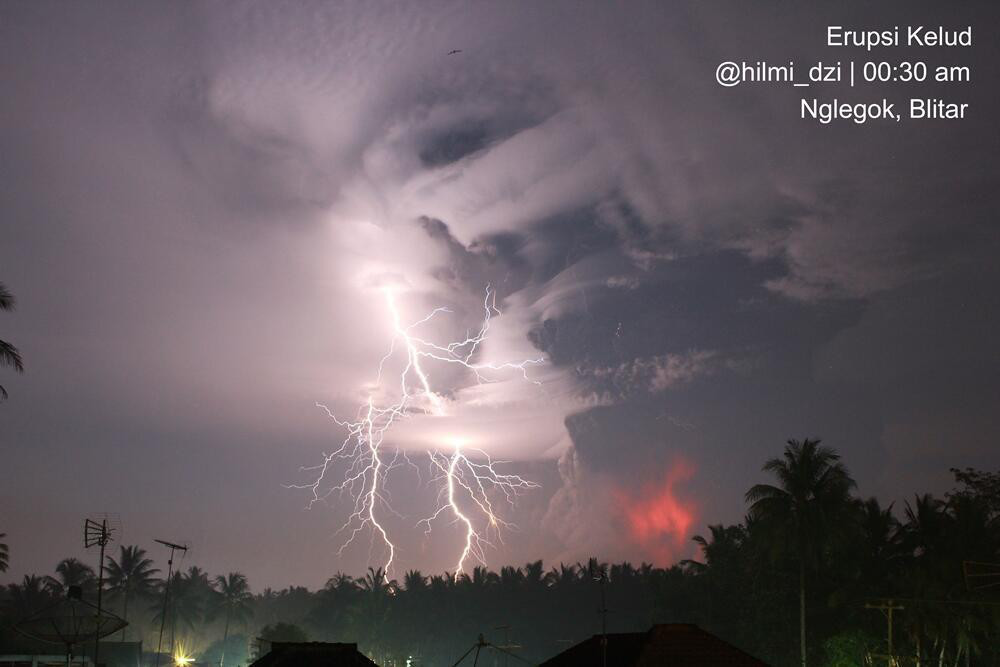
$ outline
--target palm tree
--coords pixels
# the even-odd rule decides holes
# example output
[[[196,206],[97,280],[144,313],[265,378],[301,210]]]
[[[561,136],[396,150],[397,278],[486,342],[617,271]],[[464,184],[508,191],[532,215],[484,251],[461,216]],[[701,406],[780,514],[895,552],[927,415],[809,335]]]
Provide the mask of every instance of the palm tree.
[[[17,373],[23,373],[23,364],[21,356],[16,347],[6,341],[0,340],[0,367],[12,367]],[[0,282],[0,311],[10,311],[14,310],[16,302],[15,298],[4,285]],[[7,391],[0,385],[0,400],[5,400],[8,396]]]
[[[123,603],[122,618],[127,621],[129,600],[135,595],[146,596],[152,593],[154,588],[154,582],[153,575],[160,571],[152,566],[154,562],[146,557],[146,551],[138,546],[122,546],[120,548],[120,555],[117,561],[112,557],[108,556],[108,564],[105,568],[109,590],[118,595],[122,595]],[[125,641],[126,626],[122,631],[122,641]]]
[[[759,484],[752,487],[746,494],[751,519],[760,521],[760,525],[772,538],[772,556],[790,552],[797,558],[799,567],[800,610],[800,646],[802,667],[806,667],[806,569],[818,562],[821,551],[830,541],[832,534],[839,534],[850,525],[844,520],[851,512],[850,490],[856,485],[846,468],[839,460],[840,456],[832,449],[820,446],[820,440],[789,440],[782,458],[769,459],[761,469],[777,477],[779,485]]]
[[[900,560],[900,543],[902,535],[899,523],[892,514],[893,502],[883,509],[877,499],[873,497],[859,503],[859,542],[856,546],[861,549],[861,560],[859,567],[860,582],[870,596],[872,592],[881,593],[887,592],[888,583]]]
[[[590,557],[586,565],[577,562],[577,568],[580,573],[580,576],[595,580],[608,576],[609,568],[608,563],[600,562],[598,558],[594,557]]]
[[[35,575],[24,575],[21,584],[14,583],[7,586],[7,594],[5,602],[5,607],[14,618],[25,618],[40,610],[52,601],[52,596],[47,586],[46,578]]]
[[[86,593],[96,586],[96,579],[94,571],[90,566],[75,558],[71,557],[59,562],[55,569],[57,577],[45,576],[45,587],[56,597],[65,596],[71,586],[80,586]]]
[[[231,621],[235,620],[240,623],[245,623],[252,615],[251,603],[252,597],[246,575],[238,572],[233,572],[225,576],[219,575],[214,579],[214,588],[213,605],[210,611],[210,616],[214,617],[220,613],[225,612],[224,636],[222,643],[222,653],[219,666],[224,667],[226,645]]]
[[[350,575],[338,571],[334,576],[328,579],[325,585],[325,588],[343,591],[344,590],[353,590],[357,587],[354,579]]]
[[[556,592],[565,594],[574,589],[579,580],[579,574],[576,565],[570,565],[560,562],[558,568],[554,567],[546,574],[545,579],[548,586]]]
[[[0,572],[6,572],[9,566],[9,546],[4,542],[0,542]],[[0,540],[4,540],[6,537],[6,533],[0,533]]]
[[[399,584],[394,580],[387,580],[386,573],[381,567],[376,569],[369,566],[366,576],[358,581],[361,593],[358,599],[358,604],[354,611],[356,620],[363,629],[372,652],[376,654],[385,649],[383,627],[388,620],[391,599],[396,593]]]
[[[502,566],[499,578],[499,584],[506,590],[512,592],[519,586],[523,580],[523,574],[521,569],[513,566]]]
[[[545,572],[542,559],[535,561],[526,563],[523,569],[523,576],[522,583],[530,590],[539,590],[545,587]]]
[[[337,572],[334,576],[328,579],[323,589],[317,591],[307,617],[313,628],[321,628],[333,638],[343,634],[345,639],[350,637],[349,626],[359,589],[353,577],[342,572]],[[272,623],[278,618],[274,614],[265,617],[268,607],[274,607],[267,604],[268,597],[266,592],[254,599],[258,622],[266,621]]]
[[[428,579],[418,570],[409,570],[404,574],[403,585],[406,592],[413,594],[427,590],[428,586]]]
[[[201,626],[204,614],[204,604],[211,590],[211,586],[206,573],[197,566],[191,566],[186,573],[174,572],[168,582],[160,580],[156,583],[161,595],[165,586],[169,585],[169,594],[165,622],[170,628],[170,651],[172,654],[176,643],[176,635],[178,622],[190,632],[196,632]],[[158,624],[164,622],[163,610],[158,602],[149,607],[154,614],[153,621]]]
[[[679,561],[681,565],[689,568],[699,573],[710,567],[724,567],[738,560],[739,551],[746,539],[746,529],[742,526],[725,526],[721,524],[708,525],[711,537],[707,539],[701,535],[695,535],[692,539],[701,549],[705,559],[705,563],[687,559]]]

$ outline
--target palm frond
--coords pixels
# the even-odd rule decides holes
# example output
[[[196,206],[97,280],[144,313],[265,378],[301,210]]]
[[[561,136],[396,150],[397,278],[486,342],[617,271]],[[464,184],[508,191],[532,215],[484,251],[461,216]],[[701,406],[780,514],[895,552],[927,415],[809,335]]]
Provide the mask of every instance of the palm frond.
[[[23,373],[23,360],[17,348],[5,341],[0,340],[0,366],[9,367],[13,367],[18,373]]]
[[[16,305],[16,300],[12,293],[8,290],[4,284],[0,282],[0,310],[5,311],[13,311]]]
[[[780,488],[767,484],[756,484],[745,494],[745,502],[753,504],[765,499],[781,497],[788,495],[786,491]]]

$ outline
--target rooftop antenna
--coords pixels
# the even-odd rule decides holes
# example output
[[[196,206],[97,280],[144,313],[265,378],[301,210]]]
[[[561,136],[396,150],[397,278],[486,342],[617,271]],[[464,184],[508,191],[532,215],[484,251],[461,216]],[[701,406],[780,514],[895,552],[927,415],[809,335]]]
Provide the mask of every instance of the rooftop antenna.
[[[460,664],[475,650],[473,667],[477,667],[480,654],[483,648],[490,648],[515,658],[515,659],[527,664],[532,664],[526,659],[490,642],[486,640],[481,632],[475,644],[471,647],[456,661],[452,667],[456,667]]]
[[[96,614],[99,619],[102,613],[102,599],[105,565],[105,548],[112,539],[113,528],[108,526],[110,515],[104,514],[99,523],[89,518],[85,520],[84,531],[84,546],[88,549],[96,545],[100,547],[98,575],[97,599]],[[98,665],[100,635],[95,633],[94,664]],[[120,531],[120,519],[111,519],[117,523]]]
[[[509,631],[511,627],[508,623],[504,625],[498,626],[494,629],[504,631],[504,644],[496,648],[498,648],[507,651],[511,651],[522,648],[522,646],[518,644],[511,644],[509,640]],[[508,654],[505,653],[504,658],[504,667],[508,667],[509,663]]]
[[[154,541],[169,548],[170,550],[170,556],[168,560],[168,572],[164,587],[164,598],[161,616],[161,625],[159,633],[158,646],[155,661],[155,666],[159,667],[163,634],[167,611],[172,577],[172,565],[175,551],[179,550],[185,553],[188,549],[187,545],[182,545],[159,539],[154,539]]]

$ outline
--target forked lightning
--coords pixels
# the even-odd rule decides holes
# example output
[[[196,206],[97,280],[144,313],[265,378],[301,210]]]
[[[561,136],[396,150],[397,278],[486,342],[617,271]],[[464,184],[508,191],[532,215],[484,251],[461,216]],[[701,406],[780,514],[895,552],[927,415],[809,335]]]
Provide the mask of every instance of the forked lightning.
[[[459,365],[468,371],[477,383],[489,382],[495,373],[517,371],[529,382],[528,367],[545,362],[542,358],[500,363],[478,360],[479,347],[487,338],[491,318],[501,314],[496,305],[496,293],[488,286],[483,304],[484,314],[479,331],[442,346],[421,336],[418,329],[440,315],[452,312],[446,308],[438,308],[413,324],[403,325],[392,289],[383,290],[394,329],[389,348],[379,363],[375,387],[352,421],[340,419],[325,406],[317,404],[347,432],[342,444],[318,465],[302,468],[317,475],[311,483],[289,486],[310,491],[309,507],[336,494],[338,499],[349,498],[353,509],[336,534],[347,533],[338,555],[368,528],[373,539],[381,540],[386,548],[385,575],[390,574],[397,551],[379,517],[387,512],[400,516],[391,506],[386,487],[388,473],[402,464],[414,465],[403,451],[387,442],[387,435],[395,422],[415,414],[441,418],[449,414],[449,400],[434,390],[423,362]],[[475,450],[480,456],[471,459],[462,451],[463,439],[458,433],[448,442],[427,452],[433,470],[437,472],[430,482],[440,483],[437,511],[419,522],[429,535],[433,521],[448,513],[465,531],[464,545],[456,565],[455,577],[462,573],[469,556],[485,563],[484,548],[501,539],[501,529],[513,527],[499,516],[493,504],[497,499],[512,505],[518,495],[539,485],[518,476],[497,471],[497,464],[486,452]],[[405,361],[397,379],[385,380],[387,363],[403,353]],[[348,465],[344,478],[336,482],[330,480],[339,462]],[[394,398],[379,406],[373,393],[381,391]],[[485,522],[485,528],[477,531],[475,519]],[[445,445],[452,445],[453,452],[442,451]]]

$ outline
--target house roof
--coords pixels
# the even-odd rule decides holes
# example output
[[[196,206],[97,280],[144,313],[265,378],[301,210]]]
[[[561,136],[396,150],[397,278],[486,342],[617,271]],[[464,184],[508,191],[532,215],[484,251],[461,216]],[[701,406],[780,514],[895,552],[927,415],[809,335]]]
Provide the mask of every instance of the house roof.
[[[647,632],[631,633],[608,633],[607,638],[607,664],[624,667],[767,667],[766,663],[751,656],[732,645],[692,624],[677,624],[655,625]],[[602,636],[596,635],[543,662],[541,667],[601,667],[603,663],[602,656]]]
[[[356,643],[301,642],[272,642],[270,651],[252,663],[250,667],[379,667],[359,651]]]

